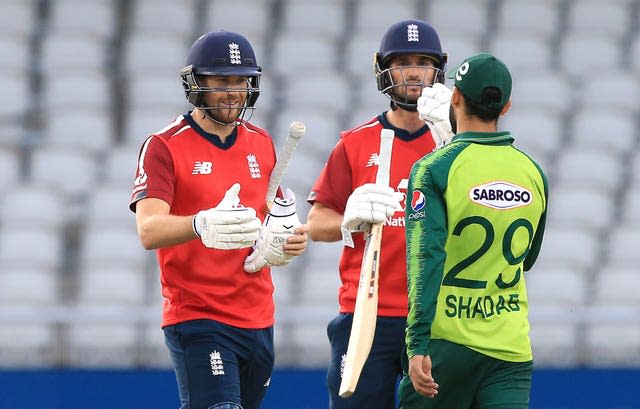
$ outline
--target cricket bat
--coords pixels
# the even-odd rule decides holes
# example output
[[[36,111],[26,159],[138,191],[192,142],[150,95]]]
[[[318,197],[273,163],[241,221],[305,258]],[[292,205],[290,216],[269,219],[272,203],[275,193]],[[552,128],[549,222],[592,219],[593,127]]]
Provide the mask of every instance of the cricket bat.
[[[301,122],[295,121],[291,123],[287,137],[278,155],[276,164],[271,174],[267,190],[266,201],[267,209],[270,210],[273,204],[277,190],[292,154],[297,145],[304,135],[306,131],[306,126]]]
[[[371,230],[365,234],[365,245],[362,262],[353,320],[339,393],[341,397],[346,398],[351,396],[355,391],[361,372],[370,352],[375,333],[378,301],[378,276],[381,240],[384,222],[372,224]],[[388,129],[382,129],[376,183],[385,186],[389,185],[390,166],[394,132]]]

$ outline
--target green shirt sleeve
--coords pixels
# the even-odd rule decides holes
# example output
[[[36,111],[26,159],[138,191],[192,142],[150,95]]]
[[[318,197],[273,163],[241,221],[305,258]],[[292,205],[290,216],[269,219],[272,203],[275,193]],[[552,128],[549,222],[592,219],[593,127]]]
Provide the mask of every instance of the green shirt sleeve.
[[[443,275],[447,234],[447,215],[443,196],[444,186],[436,181],[429,166],[431,157],[426,157],[415,163],[411,172],[408,187],[406,208],[407,270],[409,301],[406,338],[408,356],[419,355],[429,355],[428,343],[431,337],[431,327],[434,320],[438,295]]]

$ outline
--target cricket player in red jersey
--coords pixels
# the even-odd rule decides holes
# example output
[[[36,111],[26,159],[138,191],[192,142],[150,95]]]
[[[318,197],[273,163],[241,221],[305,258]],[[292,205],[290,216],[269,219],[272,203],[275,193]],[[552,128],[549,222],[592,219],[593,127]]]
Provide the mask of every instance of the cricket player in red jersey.
[[[283,198],[277,198],[268,219],[264,213],[268,181],[276,160],[274,145],[268,133],[244,120],[244,115],[252,110],[258,97],[261,71],[250,43],[240,34],[218,30],[202,36],[195,41],[188,55],[187,64],[180,72],[186,96],[195,109],[179,117],[163,129],[152,135],[142,144],[130,208],[135,212],[140,240],[146,249],[156,249],[160,266],[163,301],[162,325],[166,343],[174,364],[182,409],[257,409],[268,387],[274,362],[273,339],[274,310],[273,289],[269,266],[286,264],[306,248],[306,225],[301,225],[297,218],[293,193],[287,190]],[[265,241],[276,236],[273,245]],[[283,232],[282,225],[290,226],[290,230]]]
[[[308,199],[312,206],[308,218],[310,238],[315,241],[335,242],[342,238],[341,228],[356,233],[366,229],[367,224],[385,221],[380,260],[378,317],[373,345],[354,394],[348,398],[341,398],[338,393],[351,329],[364,246],[364,234],[353,234],[354,248],[345,245],[339,267],[342,285],[339,291],[340,314],[329,323],[327,332],[331,343],[332,357],[327,375],[331,409],[395,409],[397,379],[402,375],[401,356],[404,350],[405,328],[408,309],[405,238],[404,199],[411,167],[414,162],[448,141],[439,139],[418,116],[417,101],[424,87],[443,81],[447,56],[442,51],[438,35],[434,29],[424,21],[408,20],[392,25],[382,39],[379,51],[375,56],[375,72],[379,91],[390,98],[391,109],[352,129],[342,133]],[[393,144],[390,174],[390,187],[381,187],[375,184],[381,133],[382,128],[391,129],[395,134]]]

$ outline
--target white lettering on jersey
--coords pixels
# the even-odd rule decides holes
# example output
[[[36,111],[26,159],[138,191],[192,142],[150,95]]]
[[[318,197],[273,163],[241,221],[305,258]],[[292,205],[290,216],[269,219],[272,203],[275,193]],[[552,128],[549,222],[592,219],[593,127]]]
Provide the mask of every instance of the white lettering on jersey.
[[[211,174],[212,172],[212,162],[206,161],[196,161],[193,168],[192,173],[193,175],[200,174]]]
[[[495,181],[472,187],[469,191],[469,198],[475,203],[498,210],[505,210],[529,205],[532,201],[532,196],[530,191],[525,188],[509,182],[501,181]]]

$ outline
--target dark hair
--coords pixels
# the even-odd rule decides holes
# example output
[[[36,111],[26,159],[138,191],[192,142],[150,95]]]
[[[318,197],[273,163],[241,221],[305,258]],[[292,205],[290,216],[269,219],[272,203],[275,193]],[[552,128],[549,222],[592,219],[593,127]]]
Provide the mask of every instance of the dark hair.
[[[490,122],[497,121],[501,113],[501,109],[488,106],[489,104],[501,101],[502,94],[501,90],[495,87],[488,87],[483,90],[481,98],[482,103],[477,103],[472,101],[463,94],[463,96],[467,109],[467,114],[475,116],[484,122]]]

